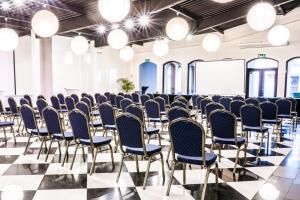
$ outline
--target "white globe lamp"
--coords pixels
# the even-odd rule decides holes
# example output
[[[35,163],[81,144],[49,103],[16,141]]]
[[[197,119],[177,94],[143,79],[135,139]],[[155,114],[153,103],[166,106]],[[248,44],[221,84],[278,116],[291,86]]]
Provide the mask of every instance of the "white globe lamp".
[[[186,37],[189,32],[189,25],[186,20],[180,17],[176,17],[168,21],[168,22],[166,26],[166,33],[169,38],[176,41],[182,40]]]
[[[161,57],[166,55],[167,54],[169,50],[169,46],[167,42],[164,40],[158,40],[154,42],[153,47],[153,53],[156,55]]]
[[[127,46],[123,47],[120,51],[120,58],[125,61],[129,61],[133,58],[134,54],[133,48],[129,46]]]
[[[107,39],[108,43],[112,48],[116,49],[120,49],[124,47],[128,42],[128,38],[127,33],[120,29],[115,29],[111,31],[108,35]]]
[[[5,51],[13,51],[17,46],[19,42],[19,38],[17,33],[12,29],[8,28],[1,28],[0,31],[0,50]]]
[[[285,26],[281,25],[276,25],[278,26],[274,26],[268,33],[268,40],[272,45],[277,46],[283,45],[287,43],[289,39],[290,35],[290,33],[289,29]]]
[[[87,52],[89,47],[88,40],[84,37],[80,35],[78,36],[74,36],[76,37],[72,38],[71,43],[71,49],[75,54],[79,55],[83,54]]]
[[[212,0],[218,3],[227,3],[232,1],[234,0]]]
[[[32,19],[32,27],[34,31],[38,36],[43,37],[50,37],[54,35],[58,30],[59,26],[59,21],[55,14],[47,10],[41,10],[34,14],[33,18]]]
[[[275,22],[276,18],[276,12],[275,10],[271,4],[262,2],[263,3],[258,3],[252,7],[249,11],[247,15],[247,21],[249,26],[253,29],[257,31],[262,31],[266,30],[272,26]]]
[[[113,23],[118,22],[122,20],[128,15],[130,8],[130,0],[99,0],[98,4],[98,8],[100,13],[102,17],[108,21]]]
[[[213,52],[218,50],[220,46],[221,42],[221,40],[219,36],[213,33],[211,33],[206,35],[205,35],[202,42],[202,45],[205,50],[209,52]]]

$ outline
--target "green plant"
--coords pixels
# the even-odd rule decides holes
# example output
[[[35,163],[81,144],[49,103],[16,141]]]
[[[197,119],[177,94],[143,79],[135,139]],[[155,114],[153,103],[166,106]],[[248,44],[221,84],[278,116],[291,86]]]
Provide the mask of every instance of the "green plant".
[[[125,78],[121,78],[117,80],[117,83],[119,83],[123,91],[127,93],[135,89],[134,83],[131,81]]]

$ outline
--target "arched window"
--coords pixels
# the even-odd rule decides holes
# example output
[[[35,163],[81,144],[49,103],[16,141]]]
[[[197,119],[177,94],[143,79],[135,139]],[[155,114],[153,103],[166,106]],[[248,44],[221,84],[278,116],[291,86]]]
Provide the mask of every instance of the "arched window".
[[[296,57],[289,59],[287,62],[287,67],[286,80],[286,84],[285,93],[286,97],[290,97],[299,98],[300,96],[300,57]]]
[[[247,87],[247,96],[250,97],[276,97],[277,91],[277,83],[278,65],[278,61],[270,58],[257,58],[251,60],[247,62],[247,79],[246,83]]]
[[[189,94],[194,94],[196,91],[196,66],[197,62],[201,61],[203,60],[195,60],[191,61],[188,65],[188,75],[187,92]]]
[[[176,94],[181,93],[181,65],[179,62],[173,61],[169,61],[163,65],[163,93],[170,94]]]
[[[140,63],[139,70],[139,80],[140,92],[141,90],[143,94],[146,93],[156,93],[157,91],[157,65],[154,63],[148,61],[141,64]]]

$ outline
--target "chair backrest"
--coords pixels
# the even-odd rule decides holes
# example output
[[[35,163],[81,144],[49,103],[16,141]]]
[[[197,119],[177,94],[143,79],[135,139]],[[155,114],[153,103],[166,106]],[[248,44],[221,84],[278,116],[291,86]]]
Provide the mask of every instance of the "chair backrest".
[[[70,111],[74,109],[75,109],[75,102],[73,98],[69,96],[68,95],[65,99],[66,106],[69,112]]]
[[[88,105],[89,111],[90,113],[92,109],[92,107],[91,102],[89,98],[86,96],[84,97],[82,97],[81,100],[82,102],[86,103],[87,107]]]
[[[259,97],[256,99],[260,102],[259,103],[267,102],[269,100],[267,98],[263,97]]]
[[[85,114],[89,122],[90,120],[90,109],[87,103],[83,101],[81,101],[76,104],[76,109],[80,110],[81,112]],[[84,96],[83,98],[85,98]]]
[[[230,111],[230,104],[232,101],[232,99],[228,97],[222,97],[219,101],[220,105],[221,103],[227,111]]]
[[[87,94],[85,97],[89,99],[90,101],[91,108],[93,108],[95,105],[94,99],[92,95]]]
[[[276,104],[271,102],[262,102],[264,103],[260,103],[260,107],[262,111],[262,119],[269,120],[277,120],[277,118],[278,108]]]
[[[45,100],[41,98],[42,99],[37,99],[36,104],[40,115],[43,120],[43,111],[48,105],[49,104],[45,101],[47,100]]]
[[[219,103],[214,102],[210,102],[212,103],[207,104],[205,110],[207,111],[205,111],[207,118],[208,123],[209,121],[211,112],[215,111],[216,110],[223,110],[224,108],[224,106]]]
[[[169,126],[169,131],[171,143],[173,158],[174,160],[175,158],[175,154],[183,155],[184,156],[201,157],[205,161],[205,132],[202,126],[198,123],[191,119],[184,118],[184,119],[180,118],[171,122]]]
[[[79,98],[78,95],[74,94],[69,95],[74,99],[74,103],[77,104],[79,102]]]
[[[292,109],[292,103],[289,99],[285,98],[281,99],[280,99],[276,101],[276,105],[278,106],[278,115],[291,115]]]
[[[109,95],[109,100],[112,106],[116,106],[116,95],[112,93]]]
[[[37,99],[42,99],[46,100],[46,99],[43,95],[39,95],[38,94]]]
[[[181,118],[190,118],[190,114],[189,113],[186,109],[179,107],[172,107],[168,112],[167,114],[169,122],[170,122],[176,119]]]
[[[170,104],[169,97],[170,96],[166,94],[162,94],[159,96],[165,100],[165,104],[168,105]]]
[[[1,98],[0,101],[0,114],[4,113],[5,112],[5,108],[4,108]]]
[[[160,110],[159,105],[156,101],[152,100],[148,100],[145,104],[145,108],[148,118],[160,118]]]
[[[231,138],[231,139],[234,138],[236,143],[237,133],[237,125],[236,118],[234,114],[226,110],[214,110],[210,115],[210,123],[212,134],[213,137],[224,138],[228,139]]]
[[[63,94],[62,93],[58,93],[57,96],[59,100],[60,105],[61,104],[65,104],[65,98]]]
[[[154,95],[150,93],[147,93],[147,95],[151,98],[149,99],[154,99]]]
[[[261,109],[258,107],[252,104],[247,104],[243,106],[242,105],[240,113],[241,117],[242,125],[244,126],[257,127],[261,127],[262,113]]]
[[[97,103],[100,105],[105,102],[109,102],[108,101],[107,97],[103,95],[99,95],[98,100],[97,98]]]
[[[201,112],[202,114],[206,114],[206,105],[212,102],[213,101],[208,98],[205,98],[201,100],[200,104],[201,108]]]
[[[178,98],[175,100],[183,103],[187,106],[189,105],[188,99],[187,101],[184,97],[179,97],[181,98]]]
[[[73,109],[69,114],[69,118],[73,134],[75,138],[80,139],[88,139],[92,138],[90,136],[89,122],[85,114],[79,110],[77,109]]]
[[[32,107],[28,101],[27,99],[23,98],[20,99],[20,104],[21,106],[27,104],[25,105],[30,105],[28,106]]]
[[[292,111],[295,112],[297,111],[297,100],[293,98],[287,98],[291,101],[292,105]]]
[[[95,93],[94,98],[95,96],[96,103],[99,104],[98,99],[100,97],[100,93]]]
[[[33,107],[32,101],[31,97],[27,94],[25,94],[24,97],[28,102],[31,107]]]
[[[165,112],[166,110],[166,105],[165,100],[161,97],[155,97],[154,100],[155,101],[159,104],[160,108],[161,113],[162,112]]]
[[[116,118],[116,126],[118,131],[119,139],[121,147],[121,151],[125,152],[126,147],[135,148],[143,148],[145,154],[144,136],[143,132],[144,128],[142,123],[136,116],[129,113],[125,113],[120,115]]]
[[[212,101],[218,103],[219,103],[219,102],[222,97],[219,95],[213,95],[212,97]]]
[[[133,104],[132,100],[131,100],[127,98],[123,98],[125,99],[121,100],[120,105],[123,113],[124,112],[125,112],[127,107],[132,104]]]
[[[191,100],[192,98],[192,103],[193,107],[197,107],[197,99],[201,96],[197,94],[193,94],[195,95],[192,95]]]
[[[131,94],[124,94],[124,97],[128,99],[132,100],[132,98]]]
[[[115,99],[116,105],[116,106],[118,109],[122,109],[121,108],[120,102],[125,98],[123,96],[119,95],[118,96],[117,95]]]
[[[233,100],[230,104],[230,111],[238,118],[240,118],[240,113],[241,107],[245,105],[245,102],[240,100]]]
[[[87,94],[88,93],[85,92],[81,93],[81,98],[85,97]]]
[[[173,102],[172,101],[171,108],[176,107],[180,107],[185,109],[189,109],[188,108],[186,104],[176,100]]]
[[[139,118],[139,119],[143,124],[144,122],[144,113],[142,108],[134,104],[129,105],[126,109],[126,113],[127,112],[131,114],[134,115]]]
[[[13,97],[9,97],[8,100],[8,102],[10,110],[13,114],[17,114],[18,113],[18,109],[17,104]]]
[[[108,103],[102,103],[99,107],[99,111],[101,118],[103,124],[106,125],[115,125],[115,112],[113,107]]]
[[[122,92],[120,92],[116,95],[123,96],[123,98],[125,94]]]
[[[42,111],[43,115],[46,126],[49,133],[50,134],[64,134],[64,133],[61,122],[60,116],[56,109],[53,108],[49,106],[48,106]]]
[[[257,106],[259,106],[259,101],[255,98],[247,98],[245,101],[246,104],[251,104]]]
[[[201,111],[201,101],[205,98],[200,96],[196,99],[196,105],[198,110]]]
[[[51,96],[50,100],[52,105],[55,109],[60,110],[61,109],[60,104],[58,97],[54,96]]]
[[[139,94],[135,93],[130,94],[132,95],[132,101],[135,103],[139,103]]]
[[[141,95],[140,99],[141,101],[142,106],[145,106],[145,104],[149,99],[150,101],[150,97],[147,95]]]
[[[105,97],[106,95],[107,100],[110,100],[110,93],[109,92],[105,92],[104,95]]]
[[[244,97],[237,95],[238,96],[234,96],[233,98],[234,102],[236,100],[245,101]]]
[[[34,111],[30,106],[25,104],[26,105],[22,105],[20,109],[21,116],[24,124],[24,127],[27,129],[33,130],[34,129],[38,129],[38,128],[35,117]]]

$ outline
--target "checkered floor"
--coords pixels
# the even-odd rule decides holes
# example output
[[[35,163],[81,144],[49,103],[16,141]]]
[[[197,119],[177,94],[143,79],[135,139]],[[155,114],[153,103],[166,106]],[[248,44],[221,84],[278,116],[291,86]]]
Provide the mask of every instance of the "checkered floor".
[[[147,161],[143,160],[139,161],[140,169],[140,173],[137,173],[134,158],[127,158],[124,165],[119,182],[116,183],[117,172],[120,166],[120,161],[121,157],[119,153],[114,153],[115,165],[115,169],[112,168],[109,152],[99,153],[97,157],[96,172],[91,176],[87,174],[91,165],[91,154],[86,148],[87,156],[87,162],[83,162],[83,158],[82,151],[79,150],[74,165],[73,170],[69,170],[70,164],[73,157],[74,147],[71,147],[69,152],[70,156],[64,167],[61,167],[60,158],[57,144],[53,144],[47,163],[45,160],[45,152],[43,151],[41,156],[38,160],[36,157],[41,143],[35,139],[31,139],[31,143],[26,155],[23,154],[27,140],[26,134],[17,134],[17,144],[15,145],[13,141],[12,135],[8,133],[8,143],[4,142],[4,135],[1,129],[0,136],[0,183],[1,199],[7,200],[12,199],[19,200],[23,199],[46,200],[64,200],[68,199],[79,200],[91,199],[95,200],[110,199],[141,199],[145,200],[152,199],[178,199],[182,200],[195,199],[200,199],[201,194],[200,189],[204,181],[205,171],[199,167],[193,166],[187,168],[186,180],[186,184],[183,185],[182,167],[178,166],[175,171],[173,184],[171,188],[171,192],[169,197],[165,196],[168,179],[170,171],[165,163],[166,179],[163,183],[160,161],[153,162],[151,166],[146,190],[142,189],[143,180],[145,175]],[[275,135],[270,136],[270,148],[268,153],[266,149],[266,138],[264,141],[264,146],[260,156],[260,162],[254,163],[259,144],[254,133],[252,136],[247,151],[248,163],[243,167],[239,165],[235,179],[232,174],[236,152],[235,147],[229,146],[222,150],[222,158],[219,164],[219,183],[217,188],[215,184],[215,174],[212,173],[209,177],[209,183],[207,189],[206,199],[261,199],[259,191],[270,178],[281,164],[286,161],[288,155],[292,150],[294,144],[299,146],[298,139],[298,131],[289,135],[289,124],[284,130],[284,134],[279,142],[275,142]],[[164,147],[164,158],[166,158],[168,143],[168,133],[164,131],[162,144]],[[242,150],[239,157],[243,157],[244,153]],[[155,140],[151,140],[151,143],[159,143]],[[210,140],[208,137],[207,142],[209,148]],[[63,146],[61,151],[64,152]],[[13,192],[10,192],[12,187]]]

